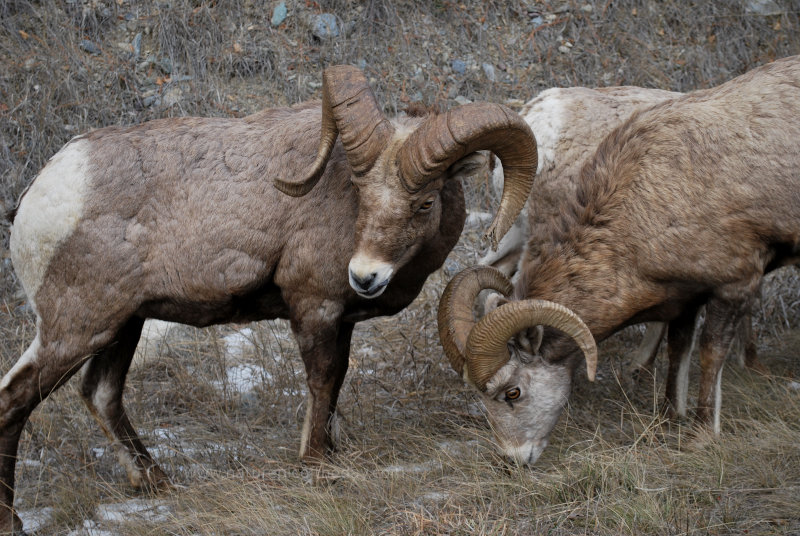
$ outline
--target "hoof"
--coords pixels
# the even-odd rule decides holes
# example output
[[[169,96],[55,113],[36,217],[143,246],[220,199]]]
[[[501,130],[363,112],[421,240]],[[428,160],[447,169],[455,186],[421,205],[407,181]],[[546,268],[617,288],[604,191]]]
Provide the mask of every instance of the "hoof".
[[[754,360],[745,364],[746,368],[753,372],[765,376],[771,376],[771,372],[764,364],[757,360]]]
[[[156,494],[160,492],[172,491],[174,487],[169,477],[158,465],[154,464],[146,468],[144,468],[129,476],[130,483],[134,488],[142,491],[148,493]]]

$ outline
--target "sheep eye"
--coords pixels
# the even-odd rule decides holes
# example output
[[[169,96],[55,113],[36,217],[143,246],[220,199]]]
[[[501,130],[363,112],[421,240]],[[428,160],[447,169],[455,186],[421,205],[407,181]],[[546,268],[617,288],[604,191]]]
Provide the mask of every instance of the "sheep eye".
[[[516,387],[510,389],[505,392],[505,397],[507,401],[515,400],[518,399],[521,393],[520,389]]]
[[[418,210],[420,212],[425,212],[431,209],[434,203],[434,198],[430,198],[421,204]]]

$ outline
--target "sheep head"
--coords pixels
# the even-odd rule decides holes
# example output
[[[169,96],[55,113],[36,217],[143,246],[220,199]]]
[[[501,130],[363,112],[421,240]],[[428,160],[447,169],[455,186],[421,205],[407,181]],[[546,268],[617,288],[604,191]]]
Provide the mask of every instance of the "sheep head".
[[[334,66],[323,73],[322,130],[317,158],[306,176],[299,182],[276,178],[275,186],[287,195],[299,196],[307,194],[324,174],[329,156],[339,135],[352,172],[351,179],[358,196],[358,216],[356,221],[355,250],[349,265],[350,285],[361,297],[374,298],[382,293],[397,270],[416,254],[420,246],[438,231],[441,210],[440,191],[448,180],[464,176],[482,158],[475,154],[483,150],[494,152],[504,165],[506,180],[499,209],[486,234],[494,247],[514,222],[530,192],[538,161],[534,136],[526,122],[517,114],[502,105],[475,102],[419,121],[411,129],[404,125],[397,126],[383,115],[362,71],[350,66]]]
[[[500,451],[511,459],[524,464],[535,463],[543,450],[566,402],[571,386],[573,362],[549,362],[537,353],[544,331],[544,326],[563,332],[574,341],[585,356],[589,380],[594,380],[597,358],[595,341],[587,326],[573,312],[558,304],[541,300],[507,301],[513,286],[500,271],[490,267],[480,266],[461,271],[448,285],[441,298],[438,319],[440,339],[452,366],[466,381],[477,389],[485,406]],[[474,319],[473,306],[478,294],[485,289],[497,290],[499,299],[489,299],[485,316],[478,321]]]

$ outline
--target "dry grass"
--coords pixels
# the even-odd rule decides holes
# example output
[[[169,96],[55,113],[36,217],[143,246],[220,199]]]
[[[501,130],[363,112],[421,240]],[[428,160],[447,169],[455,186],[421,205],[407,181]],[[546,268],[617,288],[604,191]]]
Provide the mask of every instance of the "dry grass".
[[[435,309],[445,281],[479,257],[479,228],[468,228],[444,269],[432,277],[413,306],[393,318],[360,323],[354,337],[351,368],[341,395],[342,445],[328,466],[316,471],[298,464],[296,454],[305,407],[304,371],[284,321],[251,325],[254,347],[235,359],[226,352],[224,337],[235,332],[231,327],[180,330],[131,372],[126,397],[128,409],[161,465],[173,476],[177,490],[154,498],[130,490],[108,444],[78,400],[72,383],[51,397],[34,414],[22,437],[16,503],[28,515],[49,507],[43,534],[203,535],[450,534],[797,534],[800,530],[800,392],[789,382],[800,377],[798,272],[782,271],[769,282],[757,326],[762,357],[775,376],[762,379],[731,366],[725,370],[723,435],[697,438],[681,423],[663,423],[656,415],[664,371],[632,393],[615,380],[639,332],[630,328],[602,345],[601,380],[592,385],[578,378],[571,402],[540,462],[533,468],[507,467],[490,449],[491,435],[477,402],[444,361],[435,332]],[[783,0],[784,14],[764,17],[744,12],[743,1],[689,3],[653,0],[534,2],[288,1],[290,15],[278,29],[269,26],[273,2],[176,0],[169,2],[78,0],[43,3],[11,0],[0,4],[0,199],[10,207],[39,168],[70,137],[91,128],[174,115],[241,115],[269,105],[290,103],[317,96],[322,67],[339,62],[362,64],[389,114],[416,100],[452,106],[456,96],[497,101],[526,100],[550,86],[632,84],[683,91],[714,85],[767,60],[800,52],[800,24],[797,4]],[[32,338],[32,326],[3,248],[0,287],[0,370],[7,370]],[[337,39],[322,42],[311,35],[308,15],[334,11],[342,25],[356,24]],[[478,211],[493,206],[484,184],[467,184],[469,206]],[[248,391],[238,391],[230,370],[254,372]],[[96,56],[80,49],[85,38],[101,47]],[[481,64],[493,64],[498,80],[488,81]],[[134,59],[130,45],[141,32],[141,52]],[[464,75],[452,70],[455,58],[467,63]],[[113,507],[128,503],[127,513],[115,517]]]

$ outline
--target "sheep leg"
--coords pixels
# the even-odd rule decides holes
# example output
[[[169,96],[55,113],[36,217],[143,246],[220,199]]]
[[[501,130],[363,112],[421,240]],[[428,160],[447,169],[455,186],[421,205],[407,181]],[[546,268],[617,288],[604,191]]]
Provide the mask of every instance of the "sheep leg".
[[[66,382],[81,366],[92,350],[89,344],[75,346],[47,338],[41,327],[41,317],[37,322],[37,335],[31,344],[12,368],[0,379],[0,533],[23,534],[21,521],[13,509],[15,469],[18,446],[21,433],[32,411],[51,393]]]
[[[745,312],[743,304],[735,304],[715,298],[711,298],[706,307],[706,317],[700,339],[700,362],[701,372],[696,420],[700,424],[712,426],[714,433],[720,433],[721,385],[721,378],[725,357],[729,350],[736,332],[737,325]]]
[[[687,414],[687,404],[690,358],[694,345],[697,313],[699,308],[691,307],[684,311],[681,315],[669,322],[667,333],[667,341],[668,367],[664,406],[667,415],[671,418],[685,418]]]
[[[752,325],[752,313],[749,312],[744,315],[741,322],[739,336],[744,348],[744,358],[743,363],[739,363],[745,367],[760,374],[767,375],[771,374],[769,370],[758,358],[755,336]]]
[[[81,395],[85,403],[105,434],[114,445],[121,465],[126,469],[130,482],[134,487],[152,490],[169,488],[169,478],[154,461],[131,424],[124,407],[122,399],[125,381],[144,323],[144,319],[135,317],[129,320],[117,334],[113,342],[94,355],[82,368]]]
[[[667,323],[661,322],[649,322],[645,324],[646,330],[643,338],[640,344],[634,352],[632,357],[628,376],[634,384],[638,383],[643,377],[645,373],[652,374],[652,367],[655,360],[660,343],[663,338],[667,328]]]
[[[354,323],[343,323],[324,330],[318,330],[312,335],[298,335],[297,338],[306,370],[309,393],[300,449],[300,458],[306,461],[318,461],[334,448],[331,434],[332,430],[335,426],[335,413],[339,392],[348,368],[350,345]]]

